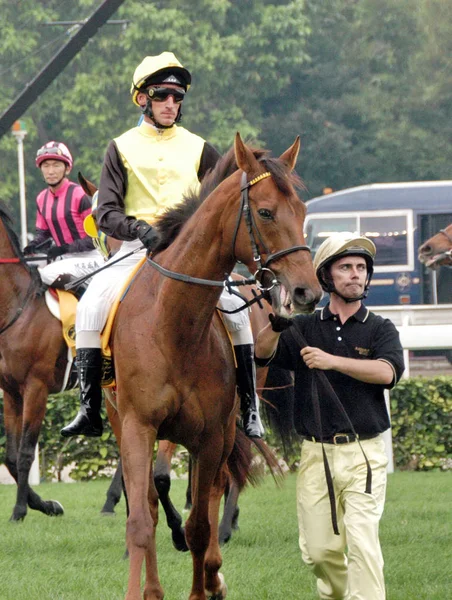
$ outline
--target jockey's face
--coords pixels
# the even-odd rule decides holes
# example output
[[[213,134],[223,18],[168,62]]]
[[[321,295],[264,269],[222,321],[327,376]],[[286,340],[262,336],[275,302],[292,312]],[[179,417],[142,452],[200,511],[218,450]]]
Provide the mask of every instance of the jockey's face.
[[[42,162],[40,167],[45,181],[52,189],[58,187],[69,173],[70,169],[65,163],[59,160],[50,159]]]
[[[170,93],[165,99],[159,100],[152,100],[151,102],[153,118],[158,123],[164,126],[168,127],[174,124],[180,109],[181,102]],[[176,84],[169,83],[159,85],[151,86],[151,88],[158,88],[173,89],[176,91],[184,93],[184,89]],[[137,98],[139,105],[145,107],[148,96],[144,93],[140,93]]]

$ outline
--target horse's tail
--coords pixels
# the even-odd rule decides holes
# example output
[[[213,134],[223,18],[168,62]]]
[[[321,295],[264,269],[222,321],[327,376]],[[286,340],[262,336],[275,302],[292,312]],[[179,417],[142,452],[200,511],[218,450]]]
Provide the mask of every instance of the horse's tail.
[[[270,363],[264,388],[262,394],[265,419],[271,431],[275,436],[277,441],[282,447],[283,458],[289,464],[290,460],[289,457],[298,449],[299,443],[294,425],[294,385],[292,373],[288,371],[275,366]]]
[[[234,445],[228,459],[227,464],[230,474],[241,492],[248,483],[254,486],[259,484],[264,474],[264,466],[267,466],[270,472],[277,484],[281,482],[284,476],[282,469],[276,457],[272,451],[264,441],[259,439],[249,439],[239,427],[237,427]],[[263,461],[258,458],[252,448],[256,448]]]

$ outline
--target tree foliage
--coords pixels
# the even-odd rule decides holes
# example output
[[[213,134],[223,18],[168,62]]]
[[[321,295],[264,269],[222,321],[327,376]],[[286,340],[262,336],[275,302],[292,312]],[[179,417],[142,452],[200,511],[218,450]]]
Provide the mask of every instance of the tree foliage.
[[[288,147],[297,133],[303,138],[298,169],[307,186],[306,198],[320,194],[324,185],[339,189],[372,182],[450,178],[451,76],[448,67],[451,46],[452,14],[443,0],[389,0],[249,0],[237,3],[231,0],[154,0],[127,0],[112,18],[128,20],[128,26],[104,25],[23,116],[28,132],[25,142],[29,230],[34,230],[34,199],[43,184],[33,161],[36,149],[51,138],[65,140],[75,156],[74,178],[78,170],[97,182],[107,141],[135,124],[140,114],[130,101],[129,88],[134,69],[144,56],[171,49],[193,73],[193,85],[184,104],[184,124],[223,151],[231,145],[235,130],[278,153]],[[48,0],[37,3],[32,0],[0,1],[0,71],[3,83],[0,110],[4,110],[74,32],[74,27],[47,24],[60,20],[83,20],[100,5],[100,0]],[[0,139],[0,159],[3,167],[1,196],[19,217],[16,143],[10,134]]]

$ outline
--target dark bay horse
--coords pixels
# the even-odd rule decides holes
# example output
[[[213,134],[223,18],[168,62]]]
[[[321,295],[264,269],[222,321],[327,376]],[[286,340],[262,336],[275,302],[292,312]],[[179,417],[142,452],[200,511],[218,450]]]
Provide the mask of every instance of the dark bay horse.
[[[6,438],[6,466],[17,484],[17,497],[10,521],[20,521],[26,516],[27,506],[50,516],[63,515],[63,509],[60,503],[52,500],[44,501],[28,484],[29,472],[35,456],[35,450],[46,408],[48,394],[61,392],[67,363],[67,347],[63,339],[61,324],[48,310],[41,288],[41,281],[37,269],[27,265],[21,251],[18,239],[12,228],[11,220],[5,208],[0,206],[0,386],[3,391],[4,419]]]
[[[185,527],[185,535],[193,559],[193,578],[189,600],[206,600],[208,596],[220,600],[227,594],[224,578],[219,572],[222,561],[218,538],[219,506],[226,482],[224,466],[234,444],[237,410],[233,349],[223,326],[215,311],[225,275],[231,272],[238,259],[269,288],[274,312],[280,314],[311,312],[322,295],[304,239],[303,226],[306,210],[295,191],[296,176],[292,173],[299,150],[298,140],[278,159],[271,159],[248,148],[237,133],[234,147],[204,180],[199,197],[193,196],[163,217],[158,224],[164,238],[154,258],[140,270],[118,310],[111,340],[116,375],[118,412],[121,425],[121,457],[130,510],[125,532],[129,554],[129,578],[126,600],[142,599],[140,580],[143,561],[146,565],[144,596],[145,600],[161,600],[164,594],[158,577],[155,535],[158,518],[158,497],[153,478],[153,447],[158,438],[185,445],[193,459],[193,506]],[[176,221],[179,233],[173,242],[171,234]]]
[[[418,250],[418,260],[430,268],[436,269],[442,266],[452,266],[452,224],[441,230],[436,234],[421,245]]]

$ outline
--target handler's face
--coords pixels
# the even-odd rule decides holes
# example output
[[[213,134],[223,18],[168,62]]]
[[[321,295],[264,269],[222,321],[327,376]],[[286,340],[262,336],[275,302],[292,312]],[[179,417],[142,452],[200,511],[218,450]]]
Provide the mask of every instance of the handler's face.
[[[363,293],[367,275],[367,266],[364,258],[357,256],[346,256],[333,263],[331,267],[331,274],[336,290],[343,296],[347,298],[357,298]]]

